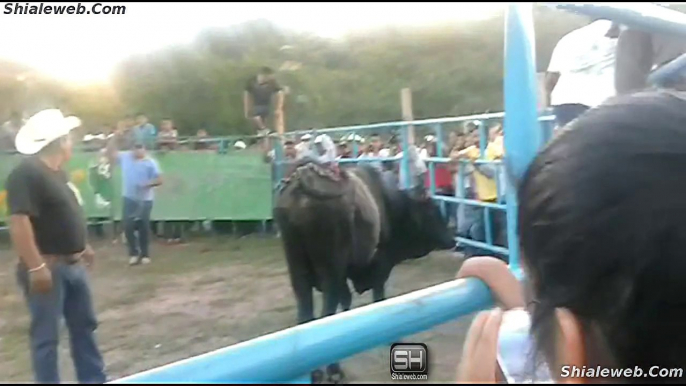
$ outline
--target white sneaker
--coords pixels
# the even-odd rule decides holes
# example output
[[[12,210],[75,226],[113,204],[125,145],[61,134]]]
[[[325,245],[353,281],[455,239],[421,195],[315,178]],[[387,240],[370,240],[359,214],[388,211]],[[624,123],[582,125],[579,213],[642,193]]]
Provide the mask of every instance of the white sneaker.
[[[139,263],[139,261],[138,257],[134,256],[132,256],[129,261],[129,265],[135,265]]]
[[[151,263],[151,259],[148,257],[144,257],[141,259],[141,263],[145,265],[146,265]]]

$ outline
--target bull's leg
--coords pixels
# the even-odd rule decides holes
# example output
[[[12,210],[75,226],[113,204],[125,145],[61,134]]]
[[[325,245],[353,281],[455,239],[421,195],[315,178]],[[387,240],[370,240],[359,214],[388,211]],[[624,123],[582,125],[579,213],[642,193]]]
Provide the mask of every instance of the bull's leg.
[[[312,288],[304,283],[301,282],[293,285],[297,301],[298,315],[297,314],[298,324],[301,324],[309,322],[315,319],[314,314],[314,310]]]
[[[288,220],[287,214],[282,211],[275,211],[275,217],[283,235],[282,240],[284,247],[288,268],[289,275],[293,291],[296,298],[297,308],[297,320],[298,324],[302,324],[314,320],[313,297],[312,290],[313,286],[312,277],[313,275],[307,253],[299,233]]]
[[[375,284],[372,290],[373,300],[375,302],[377,302],[385,300],[385,292],[384,283],[380,283],[382,284]]]
[[[323,295],[324,301],[322,311],[322,317],[327,317],[335,314],[339,303],[339,296],[341,285],[335,280],[331,279],[327,279],[323,284]]]
[[[351,296],[345,279],[335,278],[330,278],[323,284],[324,294],[324,303],[322,317],[330,316],[335,314],[340,300],[342,300],[340,296],[342,292],[347,292],[350,298]],[[345,376],[339,363],[333,363],[327,366],[326,370],[329,382],[334,383],[338,383],[342,382]],[[341,291],[345,285],[347,291]],[[345,272],[342,270],[338,271],[334,270],[334,272]]]
[[[352,301],[352,295],[348,286],[347,281],[344,281],[340,294],[340,302],[342,309],[343,312],[350,310]]]

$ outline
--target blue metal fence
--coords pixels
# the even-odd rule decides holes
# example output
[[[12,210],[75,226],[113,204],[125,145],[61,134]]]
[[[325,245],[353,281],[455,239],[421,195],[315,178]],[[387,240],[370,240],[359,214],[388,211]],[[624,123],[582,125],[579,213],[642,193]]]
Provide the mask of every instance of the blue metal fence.
[[[121,379],[116,383],[163,382],[266,382],[308,381],[303,376],[312,370],[377,346],[395,341],[404,336],[422,331],[489,306],[492,302],[489,292],[482,282],[472,279],[453,281],[278,332],[209,353]],[[505,143],[507,150],[505,162],[514,171],[524,170],[537,149],[525,144],[535,142],[534,138],[540,138],[535,102],[537,87],[528,80],[535,78],[533,41],[527,31],[532,31],[531,4],[511,4],[508,10],[506,46],[506,102]],[[318,130],[318,133],[404,127],[410,125],[437,125],[443,123],[502,118],[503,114],[486,114],[468,117],[448,118],[408,122],[397,122],[351,127]],[[407,129],[403,137],[403,148],[407,149]],[[515,102],[523,93],[534,96]],[[507,208],[510,213],[513,207],[509,195]],[[407,176],[409,169],[406,161],[402,166]],[[510,156],[510,148],[515,148],[514,156]],[[517,245],[516,240],[510,240],[510,245]],[[515,212],[507,215],[514,220]],[[510,228],[515,221],[509,221]]]
[[[453,281],[356,309],[268,335],[121,379],[114,383],[158,383],[165,382],[224,383],[234,382],[255,383],[287,382],[306,383],[310,371],[378,346],[396,341],[407,335],[417,333],[492,305],[491,295],[483,283],[474,279]],[[505,139],[506,158],[502,164],[514,178],[521,177],[542,142],[550,137],[549,127],[542,130],[538,122],[532,11],[532,3],[516,3],[508,6],[505,42]],[[403,148],[407,149],[407,126],[434,125],[437,134],[441,134],[441,123],[502,118],[504,114],[485,114],[465,117],[385,123],[318,130],[318,133],[352,132],[390,128],[403,128]],[[633,9],[602,5],[568,6],[572,9],[587,14],[600,13],[612,20],[612,7],[624,22],[641,24],[640,15]],[[515,189],[509,188],[506,200],[509,246],[517,246],[516,212],[517,208]],[[642,7],[641,11],[651,11],[649,24],[665,18],[671,31],[686,31],[679,15],[665,14],[663,10]],[[489,209],[502,210],[503,205],[474,202],[460,198],[434,196],[437,200],[482,206]],[[520,280],[522,276],[516,247],[509,251],[511,269]],[[429,165],[446,162],[445,158],[429,159]],[[280,146],[276,146],[276,158],[281,159]],[[407,161],[401,167],[407,168]]]
[[[344,138],[352,134],[356,135],[365,132],[383,133],[390,131],[400,131],[404,150],[408,147],[409,127],[411,126],[417,129],[430,128],[436,139],[437,153],[441,155],[445,140],[443,136],[446,131],[443,125],[470,122],[478,122],[479,137],[480,159],[475,161],[461,160],[456,179],[458,183],[453,196],[437,195],[435,177],[436,164],[444,165],[453,161],[447,157],[430,157],[424,160],[429,169],[430,191],[431,197],[442,205],[442,212],[446,212],[444,203],[451,203],[468,206],[482,208],[482,212],[485,234],[485,241],[479,241],[464,237],[456,236],[457,243],[478,248],[507,256],[509,252],[505,246],[494,245],[494,237],[492,233],[491,210],[506,210],[507,207],[503,201],[492,203],[465,198],[464,182],[466,177],[465,166],[472,163],[479,164],[493,165],[496,169],[496,175],[500,174],[504,166],[501,160],[491,161],[484,159],[488,142],[489,123],[502,121],[505,116],[504,112],[409,121],[401,121],[310,130],[295,131],[287,133],[285,137],[298,137],[309,133],[314,137],[320,134],[339,135]],[[401,174],[409,177],[409,155],[404,151],[401,158],[391,157],[374,157],[339,159],[338,163],[349,164],[390,161],[395,162],[400,162],[400,167],[405,171]],[[539,121],[533,125],[539,132],[536,136],[547,140],[552,136],[554,117],[550,115],[546,115],[535,119]],[[279,151],[281,144],[277,140],[274,145],[275,149],[277,169],[275,183],[283,177],[283,168],[292,162],[283,160],[283,154]],[[503,188],[495,177],[496,189],[499,193],[498,198]],[[409,188],[409,179],[401,182],[404,187]],[[353,149],[353,154],[357,154],[357,150]]]

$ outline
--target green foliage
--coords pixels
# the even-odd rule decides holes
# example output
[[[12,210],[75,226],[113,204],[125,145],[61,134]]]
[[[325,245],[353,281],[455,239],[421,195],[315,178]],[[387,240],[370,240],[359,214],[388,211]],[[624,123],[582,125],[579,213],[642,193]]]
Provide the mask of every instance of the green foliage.
[[[66,89],[53,99],[73,113],[80,115],[93,131],[99,131],[102,124],[113,124],[119,116],[143,111],[155,123],[166,117],[173,118],[182,135],[191,135],[203,127],[215,135],[251,133],[252,128],[244,117],[242,95],[246,80],[263,65],[276,69],[278,81],[289,88],[285,104],[286,125],[288,130],[400,120],[399,91],[408,86],[413,90],[414,115],[417,119],[502,110],[503,50],[504,15],[500,14],[487,20],[408,28],[385,28],[351,34],[337,41],[283,30],[266,21],[260,20],[228,28],[207,29],[191,44],[133,57],[120,64],[112,81],[113,90],[98,88],[76,90]],[[556,42],[561,36],[586,22],[583,18],[548,9],[537,9],[535,13],[538,71],[544,70]],[[16,91],[0,80],[0,101]]]

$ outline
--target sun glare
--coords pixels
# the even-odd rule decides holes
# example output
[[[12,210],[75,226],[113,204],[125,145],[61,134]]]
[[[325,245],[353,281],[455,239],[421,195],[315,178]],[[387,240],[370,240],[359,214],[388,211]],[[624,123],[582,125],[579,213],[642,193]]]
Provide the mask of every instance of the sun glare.
[[[131,54],[148,53],[175,44],[184,44],[192,41],[204,28],[228,26],[253,19],[266,19],[287,28],[315,33],[327,37],[336,38],[350,31],[384,25],[413,25],[484,18],[503,7],[503,3],[170,3],[166,4],[144,3],[116,3],[127,7],[125,15],[6,15],[0,12],[0,35],[12,39],[0,39],[0,58],[24,64],[55,78],[76,84],[100,83],[107,82],[117,64]],[[95,3],[81,3],[88,7]]]

